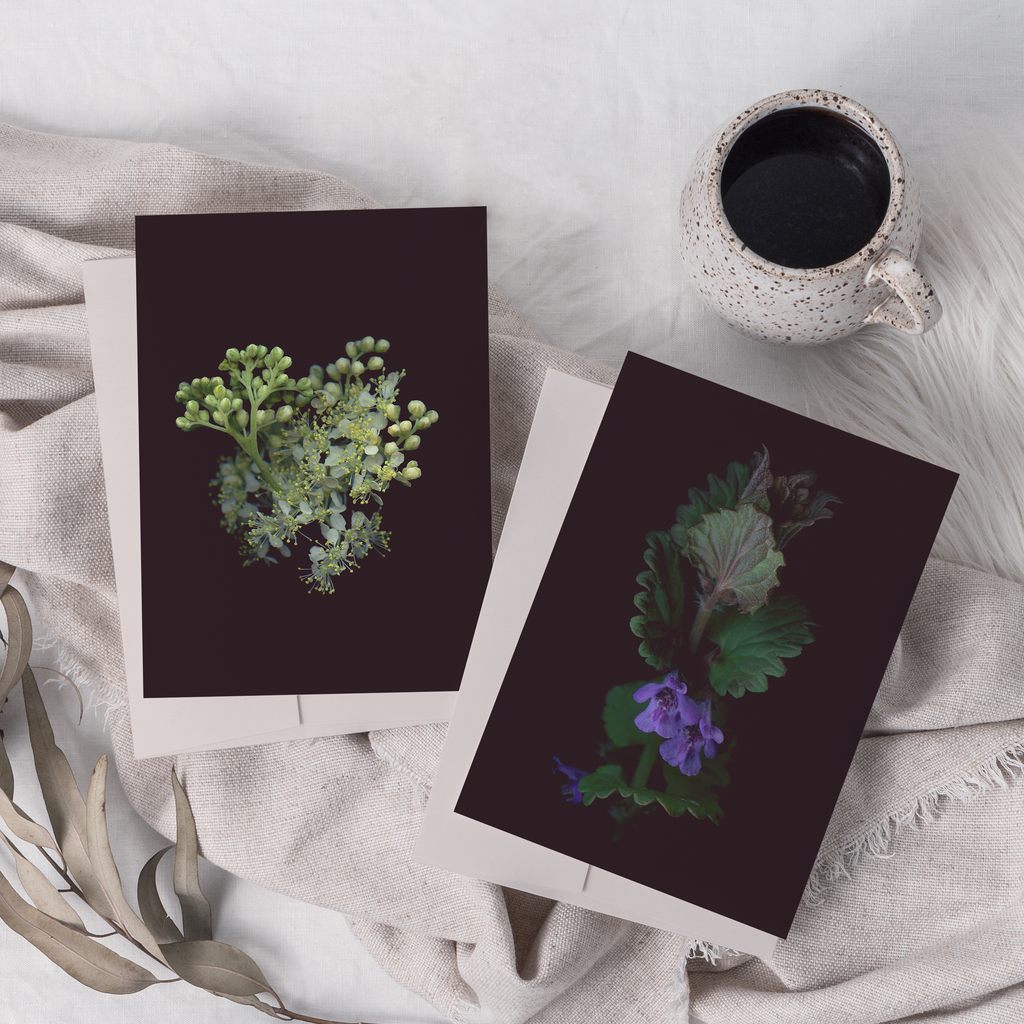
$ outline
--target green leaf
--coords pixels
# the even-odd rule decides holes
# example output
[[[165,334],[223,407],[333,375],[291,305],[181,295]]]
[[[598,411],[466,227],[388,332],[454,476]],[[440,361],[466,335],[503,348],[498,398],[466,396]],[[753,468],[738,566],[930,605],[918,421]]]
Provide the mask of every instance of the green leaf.
[[[736,509],[725,509],[702,517],[701,523],[687,531],[688,543],[686,553],[691,563],[698,569],[705,594],[705,607],[714,608],[718,603],[738,604],[741,612],[746,613],[763,606],[772,590],[779,585],[777,570],[785,564],[782,554],[775,549],[771,518],[751,504],[745,504]]]
[[[631,788],[626,781],[621,766],[616,764],[608,764],[600,767],[578,781],[577,786],[583,797],[583,803],[589,806],[595,798],[605,798],[617,792],[624,796],[631,792]]]
[[[639,648],[641,656],[653,667],[662,668],[671,665],[678,651],[686,644],[686,633],[683,622],[687,608],[684,563],[680,550],[667,531],[655,531],[646,536],[648,547],[643,556],[649,568],[637,576],[637,581],[644,589],[635,596],[634,602],[642,614],[631,619],[631,630],[644,641]]]
[[[137,886],[137,896],[141,917],[159,944],[165,944],[183,940],[183,935],[168,914],[161,900],[156,883],[156,870],[164,854],[174,847],[166,847],[150,857],[140,873]]]
[[[794,597],[784,596],[750,614],[744,615],[735,608],[723,609],[712,614],[706,633],[721,650],[710,668],[709,681],[718,694],[739,697],[746,690],[762,692],[768,688],[768,677],[781,677],[787,671],[782,659],[798,656],[803,647],[814,640],[810,627],[814,625],[805,606]]]
[[[690,504],[679,506],[676,511],[677,523],[681,529],[672,528],[672,535],[681,546],[685,546],[685,531],[700,523],[703,514],[713,513],[722,508],[734,508],[750,479],[751,465],[735,461],[728,465],[725,481],[713,474],[708,474],[708,491],[702,491],[697,488],[691,488],[688,493]]]
[[[220,994],[243,997],[256,995],[261,992],[267,992],[277,998],[276,994],[258,966],[247,954],[228,944],[211,940],[171,942],[161,948],[172,969],[185,981],[197,987]]]
[[[86,849],[97,880],[114,915],[113,920],[121,929],[134,938],[156,959],[165,962],[160,946],[145,924],[128,903],[123,892],[119,875],[109,843],[105,813],[106,784],[108,757],[104,754],[98,760],[91,777],[86,800]]]
[[[86,806],[66,758],[54,741],[52,729],[31,668],[26,667],[21,679],[36,773],[54,836],[69,870],[91,908],[108,921],[114,920],[114,913],[97,878],[87,852]]]
[[[636,727],[634,720],[641,712],[644,706],[633,699],[633,695],[644,683],[633,683],[617,686],[608,692],[603,713],[603,720],[606,733],[613,744],[618,747],[625,747],[646,744],[649,735]]]
[[[198,875],[198,840],[194,817],[189,802],[173,768],[172,769],[172,786],[174,794],[176,814],[176,840],[174,864],[174,889],[181,907],[184,937],[189,941],[211,940],[212,936],[212,910],[200,887]]]
[[[0,833],[0,837],[14,855],[18,876],[24,889],[38,909],[68,926],[86,935],[88,931],[81,919],[41,870],[24,856],[4,834]]]
[[[6,657],[0,676],[0,706],[26,670],[31,652],[33,641],[32,625],[27,607],[19,591],[7,583],[0,596],[0,600],[7,617],[9,630]],[[0,563],[6,567],[8,563]],[[2,571],[6,574],[7,568]]]
[[[676,767],[666,764],[662,766],[667,792],[677,798],[686,801],[688,810],[698,818],[708,818],[717,824],[723,814],[715,789],[728,785],[729,777],[723,766],[715,763],[723,756],[720,750],[718,757],[710,761],[702,755],[702,769],[696,776],[686,776]]]
[[[73,978],[95,990],[113,994],[128,994],[137,992],[159,981],[152,973],[139,965],[118,955],[100,943],[31,905],[20,896],[4,876],[0,873],[0,919],[30,942]]]

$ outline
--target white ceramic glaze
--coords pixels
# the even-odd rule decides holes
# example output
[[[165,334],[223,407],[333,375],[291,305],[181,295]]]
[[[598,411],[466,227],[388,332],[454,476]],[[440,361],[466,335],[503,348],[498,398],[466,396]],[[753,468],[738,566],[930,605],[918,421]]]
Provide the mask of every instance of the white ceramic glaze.
[[[922,334],[941,318],[941,307],[932,289],[914,263],[921,236],[920,198],[914,180],[890,133],[873,114],[851,99],[824,90],[797,90],[771,96],[744,110],[714,135],[699,152],[681,200],[682,256],[689,274],[706,302],[732,325],[752,337],[783,344],[814,345],[849,336],[868,323],[886,322],[910,334]],[[773,263],[752,252],[733,231],[722,208],[721,172],[735,140],[754,123],[774,112],[799,107],[819,108],[842,114],[865,130],[879,146],[890,172],[890,198],[887,212],[875,235],[862,249],[844,261],[825,267],[801,270]]]

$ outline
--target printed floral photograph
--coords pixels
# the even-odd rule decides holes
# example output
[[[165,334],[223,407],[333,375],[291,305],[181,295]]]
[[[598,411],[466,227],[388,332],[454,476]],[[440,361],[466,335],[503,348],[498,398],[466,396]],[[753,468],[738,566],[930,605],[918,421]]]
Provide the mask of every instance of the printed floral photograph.
[[[456,806],[456,812],[783,938],[788,929],[953,488],[956,474],[631,352],[625,361]],[[914,498],[896,516],[883,496],[894,491]]]
[[[142,525],[144,678],[146,696],[261,695],[280,693],[368,693],[458,689],[491,565],[486,211],[481,208],[159,216],[137,217],[137,259]],[[199,654],[182,658],[179,649],[182,634]]]

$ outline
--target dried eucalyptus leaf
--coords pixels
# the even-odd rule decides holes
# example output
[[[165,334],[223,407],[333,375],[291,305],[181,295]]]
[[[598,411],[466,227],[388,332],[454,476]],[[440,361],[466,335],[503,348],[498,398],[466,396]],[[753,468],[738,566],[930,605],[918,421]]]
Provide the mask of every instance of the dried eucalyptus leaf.
[[[115,915],[98,880],[87,853],[86,807],[67,759],[55,743],[52,729],[31,668],[26,666],[22,679],[24,697],[36,772],[53,832],[68,868],[91,908],[104,919],[113,922]]]
[[[212,940],[212,910],[200,887],[198,875],[198,840],[194,817],[186,795],[172,767],[172,785],[175,801],[177,832],[174,865],[174,889],[181,907],[184,936],[190,941]]]
[[[12,801],[14,794],[14,781],[13,770],[3,742],[2,736],[0,736],[0,788]]]
[[[14,855],[19,878],[24,889],[39,910],[85,935],[88,930],[78,915],[44,873],[23,855],[6,836],[0,832],[0,836]]]
[[[6,792],[0,790],[0,817],[10,830],[17,838],[36,846],[49,848],[59,853],[59,848],[49,832],[42,826],[35,822],[11,801]]]
[[[90,781],[86,802],[87,838],[86,848],[98,881],[108,902],[114,911],[116,923],[126,932],[139,941],[146,950],[159,960],[165,962],[160,946],[142,920],[131,907],[124,896],[118,872],[109,843],[105,814],[105,792],[108,763],[108,755],[102,755],[97,762]]]
[[[218,992],[213,994],[241,1004],[251,1006],[278,1020],[294,1020],[296,1018],[286,1012],[283,1013],[255,996],[241,996],[233,995],[226,993]]]
[[[128,994],[137,992],[159,981],[152,973],[135,963],[120,956],[96,941],[46,914],[23,899],[0,873],[0,919],[30,942],[73,978],[95,990],[112,994]]]
[[[7,617],[9,630],[7,656],[3,668],[0,672],[0,706],[23,674],[27,666],[32,649],[33,637],[31,621],[27,607],[20,593],[10,585],[6,585],[0,599]]]
[[[167,847],[154,854],[140,872],[137,889],[138,904],[143,921],[160,944],[179,942],[183,939],[183,935],[169,916],[160,898],[156,883],[156,870],[164,854],[174,847]]]
[[[267,992],[278,998],[258,966],[247,954],[228,944],[211,940],[175,942],[161,947],[169,965],[183,980],[197,987],[217,993],[233,996],[254,996],[261,992]]]

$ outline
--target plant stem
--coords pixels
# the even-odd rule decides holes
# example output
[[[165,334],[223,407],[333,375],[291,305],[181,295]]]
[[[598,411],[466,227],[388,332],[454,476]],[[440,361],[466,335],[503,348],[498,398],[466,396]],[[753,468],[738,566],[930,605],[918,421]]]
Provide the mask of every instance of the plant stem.
[[[648,739],[633,777],[631,785],[634,789],[646,787],[647,782],[655,761],[662,738],[656,733],[652,733]]]
[[[711,595],[707,595],[702,600],[690,634],[689,643],[689,649],[691,653],[695,653],[704,634],[710,616],[719,601],[719,591],[717,585]]]

